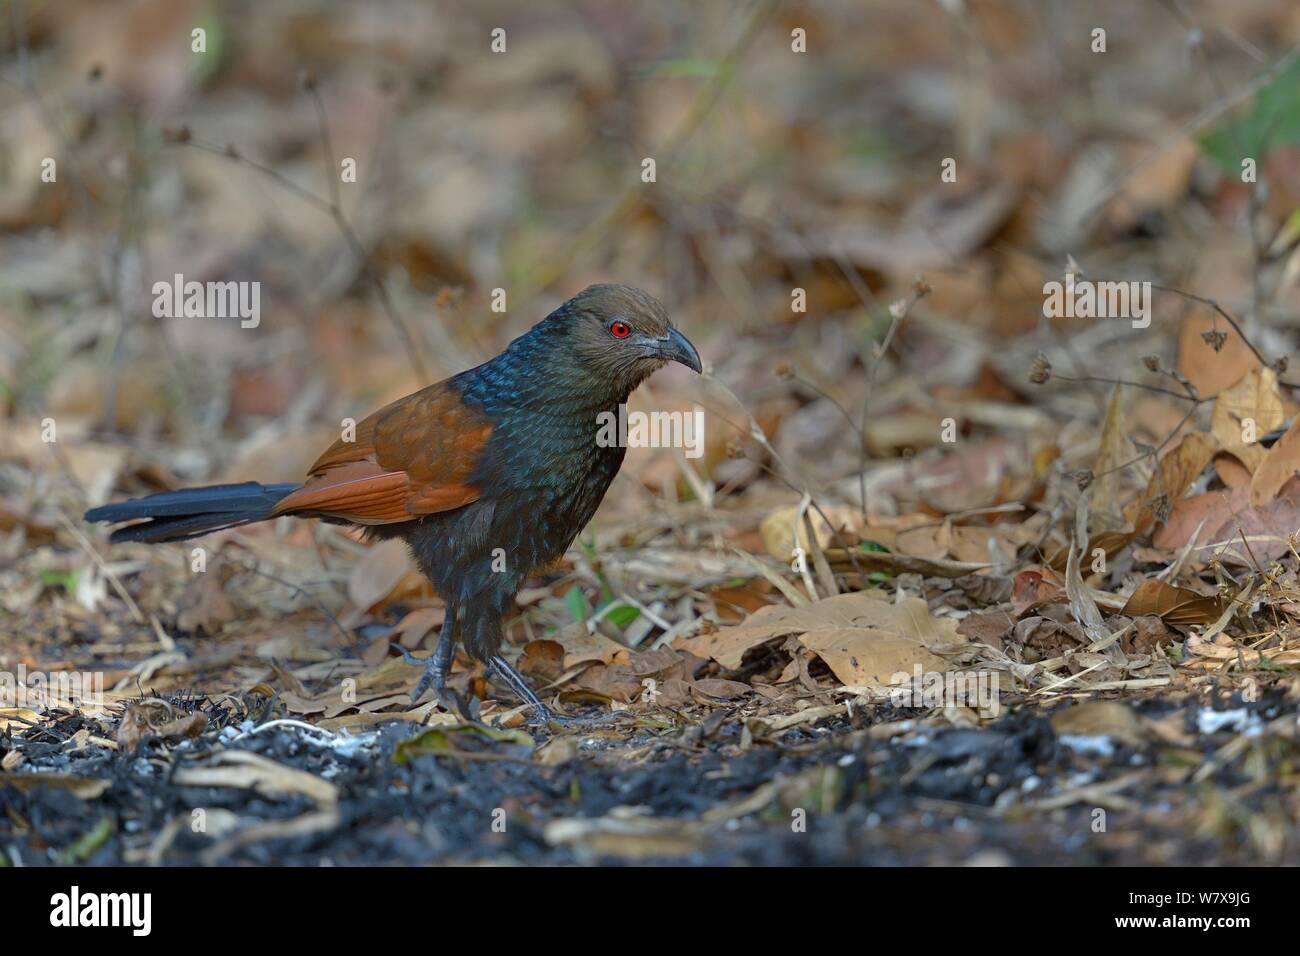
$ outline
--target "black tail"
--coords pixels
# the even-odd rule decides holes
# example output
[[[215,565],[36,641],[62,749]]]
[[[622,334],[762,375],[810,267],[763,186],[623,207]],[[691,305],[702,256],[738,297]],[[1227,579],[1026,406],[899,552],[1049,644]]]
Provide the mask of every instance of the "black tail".
[[[267,519],[278,502],[299,486],[292,484],[264,485],[254,482],[247,482],[170,491],[92,509],[85,514],[85,519],[92,522],[115,522],[150,519],[113,530],[111,542],[138,541],[152,543],[185,540],[214,531]]]

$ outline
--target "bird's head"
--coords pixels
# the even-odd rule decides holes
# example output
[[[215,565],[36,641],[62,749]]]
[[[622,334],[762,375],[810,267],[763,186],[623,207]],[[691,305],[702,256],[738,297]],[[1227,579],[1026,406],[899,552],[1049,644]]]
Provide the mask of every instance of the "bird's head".
[[[653,297],[638,289],[616,284],[597,284],[589,287],[567,302],[547,319],[563,335],[570,358],[587,380],[608,385],[620,402],[649,375],[670,362],[679,362],[700,374],[702,367],[698,353],[689,340],[672,325],[663,306]]]

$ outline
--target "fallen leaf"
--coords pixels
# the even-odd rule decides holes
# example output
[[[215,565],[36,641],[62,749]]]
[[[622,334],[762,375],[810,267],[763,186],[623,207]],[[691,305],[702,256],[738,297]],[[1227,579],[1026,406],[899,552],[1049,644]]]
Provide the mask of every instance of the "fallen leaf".
[[[1220,393],[1214,404],[1211,420],[1211,430],[1223,449],[1233,455],[1249,472],[1254,473],[1268,455],[1268,450],[1258,443],[1259,438],[1279,427],[1286,418],[1275,372],[1271,368],[1259,367],[1251,370],[1235,385]]]
[[[358,609],[368,609],[381,602],[393,592],[408,574],[414,573],[415,569],[408,546],[401,539],[391,539],[380,542],[367,550],[351,571],[348,582],[348,595]]]
[[[1123,522],[1119,499],[1121,478],[1119,467],[1131,457],[1130,444],[1125,433],[1122,385],[1116,384],[1112,389],[1102,429],[1097,457],[1092,468],[1093,474],[1097,476],[1093,484],[1092,510],[1100,525],[1115,527]]]
[[[335,785],[316,775],[289,767],[248,751],[231,749],[218,752],[203,764],[182,766],[172,774],[171,782],[180,786],[211,787],[225,787],[251,790],[263,796],[278,797],[297,795],[306,796],[322,808],[332,808],[338,804],[339,792]]]
[[[551,640],[533,640],[526,645],[517,662],[517,669],[537,686],[544,686],[559,678],[565,668],[565,647],[558,642]]]
[[[1059,735],[1107,736],[1134,746],[1140,745],[1144,739],[1139,718],[1128,706],[1117,701],[1088,701],[1057,712],[1051,718],[1052,729]]]
[[[711,657],[727,668],[738,668],[746,652],[772,640],[793,636],[823,659],[843,684],[888,683],[895,672],[911,672],[914,665],[920,664],[924,670],[947,670],[947,663],[929,648],[963,642],[953,620],[932,618],[925,602],[917,598],[905,598],[893,604],[879,589],[833,596],[801,609],[775,605],[757,611],[743,624],[679,642],[677,646],[700,657]]]
[[[1290,552],[1289,540],[1300,528],[1300,479],[1293,479],[1284,485],[1273,500],[1257,507],[1251,505],[1249,489],[1243,488],[1207,492],[1176,502],[1168,523],[1160,528],[1152,539],[1158,548],[1178,550],[1185,546],[1198,526],[1202,527],[1196,553],[1205,557],[1213,554],[1236,563],[1252,563],[1240,538],[1247,536],[1255,560],[1266,563]]]
[[[198,575],[190,580],[178,601],[179,611],[177,618],[177,625],[179,629],[188,633],[203,633],[209,636],[219,634],[225,623],[237,617],[237,609],[226,593],[223,575],[219,568]]]
[[[1220,317],[1216,315],[1206,306],[1196,305],[1184,319],[1179,333],[1177,368],[1185,375],[1201,396],[1216,395],[1240,381],[1247,372],[1259,366],[1259,361],[1244,340]],[[1223,333],[1227,336],[1218,352],[1208,344],[1202,336],[1211,330]]]
[[[30,791],[34,789],[66,791],[83,800],[95,800],[111,787],[112,780],[83,777],[70,774],[40,772],[38,773],[7,773],[0,777],[0,786],[16,788],[21,791]]]
[[[1204,433],[1191,433],[1183,436],[1179,443],[1161,459],[1144,492],[1125,507],[1125,515],[1136,531],[1142,532],[1156,522],[1160,502],[1171,506],[1183,496],[1190,485],[1202,472],[1218,450],[1217,440],[1211,435]]]
[[[1297,416],[1285,433],[1268,451],[1252,478],[1250,486],[1250,503],[1257,507],[1266,504],[1276,498],[1282,487],[1290,480],[1300,474],[1300,416]]]
[[[1121,614],[1132,617],[1151,615],[1158,617],[1170,624],[1179,625],[1206,624],[1218,619],[1224,608],[1218,598],[1205,596],[1185,588],[1177,587],[1155,578],[1148,578],[1140,583],[1121,610]]]

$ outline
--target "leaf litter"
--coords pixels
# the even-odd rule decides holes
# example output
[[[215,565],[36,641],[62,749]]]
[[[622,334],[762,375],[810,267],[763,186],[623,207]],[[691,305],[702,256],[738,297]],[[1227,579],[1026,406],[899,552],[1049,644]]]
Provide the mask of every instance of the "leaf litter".
[[[1296,716],[1300,700],[1300,406],[1286,372],[1298,261],[1284,234],[1298,187],[1290,142],[1263,143],[1274,188],[1251,214],[1278,227],[1266,261],[1235,225],[1246,200],[1222,164],[1232,128],[1287,100],[1275,86],[1199,140],[1149,131],[1147,106],[1116,103],[1125,138],[1086,123],[1047,137],[1058,110],[1015,83],[993,117],[953,109],[890,31],[840,30],[845,4],[805,12],[831,41],[869,45],[820,66],[839,89],[869,88],[920,137],[895,156],[752,79],[790,69],[780,43],[756,43],[718,109],[679,145],[700,193],[632,203],[622,224],[572,247],[573,211],[626,189],[607,114],[625,80],[650,92],[626,117],[638,140],[661,141],[662,116],[689,108],[690,90],[648,61],[626,68],[614,50],[643,48],[648,24],[626,11],[591,29],[548,21],[508,72],[493,72],[434,27],[379,10],[369,25],[397,74],[439,77],[447,92],[405,97],[349,79],[349,30],[336,12],[230,23],[230,59],[200,86],[180,58],[109,42],[95,48],[102,83],[130,97],[86,93],[76,149],[126,157],[154,183],[120,272],[129,278],[146,244],[180,266],[258,277],[285,299],[260,335],[178,322],[165,337],[114,324],[137,305],[83,284],[129,207],[111,163],[88,162],[50,191],[11,189],[0,209],[0,259],[14,287],[0,314],[0,670],[0,863],[960,863],[1299,863]],[[410,697],[419,675],[390,648],[431,654],[446,613],[403,551],[331,526],[268,524],[207,537],[202,572],[190,546],[114,548],[73,516],[106,499],[213,480],[295,480],[346,419],[484,358],[552,304],[548,272],[575,286],[617,272],[664,294],[713,367],[703,384],[665,373],[634,405],[708,409],[703,457],[637,448],[595,521],[559,566],[532,577],[508,624],[507,653],[548,702],[590,723],[538,727],[482,668],[461,656],[449,680],[462,712]],[[318,50],[335,145],[351,151],[382,141],[395,192],[349,205],[365,260],[333,222],[242,158],[302,183],[328,158],[314,114],[249,94],[283,85],[283,48]],[[1168,287],[1143,333],[1115,320],[1044,321],[1040,288],[1075,260],[1099,276],[1145,262]],[[1003,157],[961,196],[935,190],[925,145],[958,131]],[[1173,77],[1159,109],[1178,118],[1201,114],[1181,56],[1109,56],[1119,78]],[[66,72],[111,25],[70,32],[40,7],[31,34],[67,53],[35,66]],[[61,155],[57,136],[19,99],[0,124],[31,156]],[[807,179],[778,185],[761,169],[715,162],[720,153],[789,158],[797,122]],[[487,308],[501,249],[524,287],[504,317]],[[137,153],[116,121],[131,101],[158,142]],[[227,128],[243,142],[205,156],[200,134]],[[928,36],[928,21],[900,0],[887,16]],[[996,42],[1028,56],[1034,39],[1011,29]],[[577,247],[602,247],[605,259],[555,257]],[[1101,176],[1099,161],[1133,163],[1129,175]],[[812,307],[790,309],[792,276]],[[862,63],[898,77],[883,89]],[[53,415],[58,443],[39,437]]]

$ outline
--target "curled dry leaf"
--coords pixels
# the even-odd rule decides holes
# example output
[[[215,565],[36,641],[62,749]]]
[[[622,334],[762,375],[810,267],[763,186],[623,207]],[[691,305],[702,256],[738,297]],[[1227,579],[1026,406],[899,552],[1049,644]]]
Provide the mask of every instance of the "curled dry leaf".
[[[1134,617],[1155,616],[1172,625],[1202,625],[1217,620],[1223,611],[1223,603],[1216,597],[1208,597],[1188,589],[1174,586],[1154,578],[1149,578],[1140,583],[1122,609],[1121,614]]]
[[[336,786],[316,775],[289,767],[248,751],[238,750],[225,750],[217,753],[205,763],[180,768],[172,775],[173,782],[180,786],[211,787],[225,787],[251,790],[271,798],[299,795],[306,796],[321,808],[333,808],[338,804],[339,792]]]
[[[1300,474],[1300,416],[1297,416],[1285,433],[1267,452],[1253,476],[1250,486],[1250,503],[1257,508],[1274,500],[1288,481]]]
[[[1269,454],[1268,450],[1257,443],[1258,438],[1282,425],[1285,415],[1276,372],[1267,366],[1250,370],[1236,385],[1220,393],[1214,404],[1211,420],[1211,431],[1223,449],[1230,452],[1249,472],[1254,473]]]
[[[166,700],[151,698],[131,701],[127,704],[116,733],[116,739],[123,752],[131,752],[145,736],[152,736],[167,740],[176,740],[186,737],[197,738],[207,728],[208,722],[206,715],[201,712],[183,713]]]

